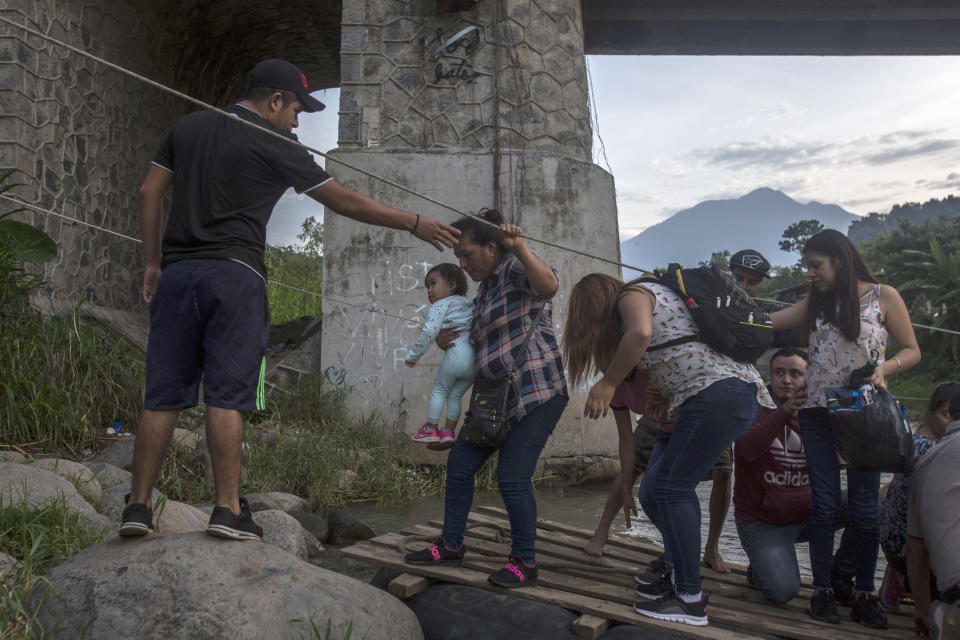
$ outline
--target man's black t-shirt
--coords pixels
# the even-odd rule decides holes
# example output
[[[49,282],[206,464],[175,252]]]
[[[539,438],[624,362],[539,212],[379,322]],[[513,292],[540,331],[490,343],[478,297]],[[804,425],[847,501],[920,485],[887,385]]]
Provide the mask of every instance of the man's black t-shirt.
[[[266,226],[275,205],[286,189],[292,187],[301,194],[331,179],[307,151],[211,111],[201,111],[186,116],[179,121],[165,139],[152,162],[174,174],[174,188],[171,212],[163,239],[163,266],[179,260],[195,258],[233,259],[241,261],[266,276],[264,260]],[[239,104],[225,109],[234,116],[257,124],[295,140],[295,135],[278,130],[254,112]]]

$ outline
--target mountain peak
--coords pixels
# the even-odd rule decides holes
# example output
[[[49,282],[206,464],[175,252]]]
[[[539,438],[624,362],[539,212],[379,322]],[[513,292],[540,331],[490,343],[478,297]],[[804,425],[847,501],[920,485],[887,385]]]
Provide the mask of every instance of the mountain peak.
[[[727,250],[733,253],[748,246],[761,252],[773,265],[785,265],[795,263],[796,256],[779,250],[779,241],[784,230],[792,224],[801,220],[816,219],[825,227],[846,231],[852,221],[859,218],[837,206],[813,202],[801,204],[783,192],[767,187],[760,187],[738,198],[705,201],[677,213],[621,244],[621,251],[624,262],[651,269],[661,267],[671,262],[677,262],[685,266],[695,266],[700,260],[708,260],[713,252]]]

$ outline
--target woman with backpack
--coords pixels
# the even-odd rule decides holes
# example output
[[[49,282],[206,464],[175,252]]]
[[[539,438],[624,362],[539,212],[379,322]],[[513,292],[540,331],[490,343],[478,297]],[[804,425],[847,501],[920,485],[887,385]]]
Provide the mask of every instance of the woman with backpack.
[[[842,593],[843,580],[832,574],[834,534],[841,509],[840,465],[826,407],[825,390],[848,387],[853,372],[871,364],[877,368],[864,380],[878,388],[885,388],[887,377],[910,370],[922,358],[906,306],[895,288],[879,284],[852,242],[838,230],[824,230],[807,240],[803,253],[811,283],[809,295],[797,304],[771,315],[776,331],[804,326],[809,336],[809,366],[806,378],[807,402],[799,413],[799,428],[806,451],[812,495],[812,510],[808,526],[810,558],[816,592],[811,598],[808,613],[813,619],[840,624],[836,602],[851,606],[850,618],[872,628],[887,628],[887,619],[875,599],[866,597],[872,593],[879,546],[879,473],[847,469],[847,519],[854,535],[855,584],[853,593]],[[889,337],[900,347],[893,358],[885,354]]]
[[[571,291],[563,342],[568,373],[575,384],[599,373],[603,376],[590,390],[583,415],[595,419],[607,413],[616,388],[636,369],[647,374],[647,416],[677,420],[671,433],[660,431],[640,489],[640,500],[644,511],[662,534],[666,554],[674,566],[660,564],[636,578],[639,600],[633,606],[638,613],[650,617],[696,625],[707,625],[706,601],[700,585],[700,504],[694,489],[724,450],[755,421],[760,405],[774,406],[755,366],[738,361],[691,337],[699,331],[683,299],[667,285],[656,282],[625,283],[612,276],[596,272],[581,279]],[[623,484],[632,486],[633,465],[624,463],[633,457],[632,445],[621,453]],[[622,433],[620,443],[633,442]],[[668,341],[672,346],[655,348]],[[639,383],[645,376],[634,376]]]

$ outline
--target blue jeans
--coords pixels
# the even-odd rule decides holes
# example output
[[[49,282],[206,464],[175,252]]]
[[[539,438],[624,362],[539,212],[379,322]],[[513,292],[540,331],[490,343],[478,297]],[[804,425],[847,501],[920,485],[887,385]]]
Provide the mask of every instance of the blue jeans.
[[[499,450],[491,447],[479,447],[463,442],[462,430],[448,456],[445,498],[445,510],[442,537],[448,549],[457,549],[461,545],[475,489],[475,475],[493,453],[499,451],[497,466],[498,486],[510,520],[512,542],[510,555],[520,557],[524,563],[531,565],[535,562],[537,508],[531,481],[540,455],[549,437],[552,433],[568,401],[567,397],[557,395],[529,413],[520,422],[512,422],[507,438]]]
[[[748,579],[769,599],[778,603],[785,603],[792,599],[799,593],[801,581],[795,546],[805,531],[808,522],[804,521],[796,523],[775,525],[759,521],[747,521],[737,518],[736,525],[741,544],[749,559],[749,568]]]
[[[840,466],[826,408],[802,409],[799,414],[799,429],[805,448],[812,493],[812,509],[808,528],[810,559],[814,586],[821,589],[830,589],[833,558],[834,533],[843,508],[841,497]],[[879,499],[880,473],[847,469],[847,529],[852,547],[856,590],[871,593],[874,589],[874,579],[879,549]]]
[[[672,433],[658,432],[657,440],[640,489],[639,498],[644,511],[660,532],[664,542],[665,559],[674,563],[674,580],[677,594],[692,595],[700,593],[700,505],[695,489],[727,447],[753,424],[759,411],[756,385],[734,378],[728,378],[714,383],[685,402]]]
[[[436,374],[428,405],[427,422],[440,425],[444,404],[447,409],[446,418],[453,421],[458,421],[462,410],[461,398],[473,382],[475,354],[468,336],[461,336],[456,339],[451,347],[445,351],[444,356]]]

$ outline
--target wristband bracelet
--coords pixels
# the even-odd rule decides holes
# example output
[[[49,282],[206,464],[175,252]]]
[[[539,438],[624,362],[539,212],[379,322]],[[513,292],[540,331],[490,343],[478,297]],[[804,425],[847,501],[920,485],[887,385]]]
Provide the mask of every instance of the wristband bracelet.
[[[415,234],[416,231],[418,227],[420,219],[420,214],[414,214],[416,215],[416,219],[414,227],[412,228],[410,232],[411,234]]]
[[[896,373],[897,372],[899,372],[901,368],[901,360],[897,357],[894,358],[894,359],[897,365]]]

